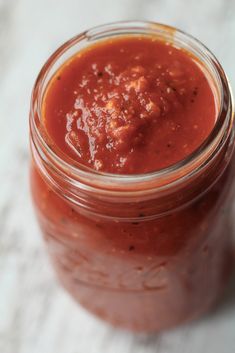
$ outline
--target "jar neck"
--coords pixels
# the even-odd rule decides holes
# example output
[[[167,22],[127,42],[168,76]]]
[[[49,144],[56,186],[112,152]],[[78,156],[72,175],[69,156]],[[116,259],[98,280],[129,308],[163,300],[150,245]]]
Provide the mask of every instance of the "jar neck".
[[[145,190],[137,190],[136,192],[120,191],[109,189],[101,189],[93,187],[88,187],[79,180],[75,180],[60,170],[56,169],[54,165],[47,159],[45,154],[41,154],[31,139],[31,146],[33,162],[48,186],[54,190],[59,196],[83,212],[92,215],[108,218],[126,219],[135,221],[139,216],[142,220],[151,219],[169,214],[185,207],[190,203],[195,201],[208,191],[218,180],[225,170],[231,158],[234,147],[234,128],[218,150],[210,160],[210,161],[199,167],[190,174],[170,184],[163,188],[156,188]]]
[[[233,106],[230,88],[226,77],[220,65],[215,58],[203,45],[193,38],[173,28],[146,22],[123,22],[95,28],[80,35],[66,43],[53,54],[41,71],[33,89],[30,118],[31,140],[32,153],[35,163],[48,184],[62,197],[90,212],[119,217],[135,217],[138,212],[150,217],[167,213],[173,209],[182,207],[193,199],[198,197],[210,187],[223,171],[231,156],[234,138],[233,125]],[[132,34],[154,35],[161,39],[168,41],[192,53],[199,61],[213,89],[218,113],[216,125],[207,139],[196,151],[182,161],[170,167],[157,172],[140,175],[120,175],[101,173],[70,160],[67,156],[63,156],[49,145],[42,121],[42,100],[47,85],[55,70],[74,53],[89,45],[90,41],[96,42],[110,36]],[[129,207],[121,207],[127,203]]]

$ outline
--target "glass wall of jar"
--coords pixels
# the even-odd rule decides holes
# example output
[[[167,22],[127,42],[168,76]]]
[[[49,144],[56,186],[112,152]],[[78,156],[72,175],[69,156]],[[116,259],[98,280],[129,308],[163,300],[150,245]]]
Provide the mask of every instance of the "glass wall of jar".
[[[33,200],[38,220],[52,261],[60,281],[76,300],[89,310],[116,326],[136,331],[149,332],[161,330],[198,317],[211,307],[218,299],[231,272],[233,260],[232,253],[233,236],[232,227],[232,199],[234,172],[234,140],[233,109],[231,93],[227,79],[220,65],[213,55],[199,42],[190,36],[178,30],[159,24],[143,22],[121,22],[94,28],[77,36],[66,43],[51,56],[40,72],[33,91],[30,118],[30,134],[32,156],[31,169],[31,185]],[[215,95],[218,115],[216,125],[207,139],[196,151],[179,163],[159,171],[142,175],[117,175],[98,172],[73,161],[64,155],[48,142],[42,119],[42,103],[45,90],[49,81],[58,68],[70,57],[82,49],[91,44],[112,36],[116,37],[124,35],[154,35],[192,53],[196,56],[209,80]]]

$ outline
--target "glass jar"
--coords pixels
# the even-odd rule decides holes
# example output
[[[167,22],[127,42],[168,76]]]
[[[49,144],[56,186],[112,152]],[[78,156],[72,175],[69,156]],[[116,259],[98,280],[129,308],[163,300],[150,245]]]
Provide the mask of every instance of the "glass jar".
[[[195,318],[207,311],[218,299],[230,274],[232,266],[232,225],[231,208],[234,173],[234,139],[233,108],[230,88],[223,70],[214,56],[199,42],[190,36],[174,28],[158,24],[145,22],[122,22],[102,26],[86,31],[67,42],[52,55],[41,70],[33,90],[30,117],[30,136],[32,156],[31,169],[31,186],[34,205],[40,226],[52,261],[60,281],[75,299],[91,312],[115,325],[136,331],[149,332],[161,330]],[[118,37],[125,35],[153,35],[188,51],[197,57],[214,91],[218,115],[215,127],[204,143],[192,154],[177,164],[160,171],[138,175],[117,175],[98,172],[69,159],[47,141],[42,118],[42,101],[45,90],[50,79],[58,68],[70,57],[86,46],[112,36]]]

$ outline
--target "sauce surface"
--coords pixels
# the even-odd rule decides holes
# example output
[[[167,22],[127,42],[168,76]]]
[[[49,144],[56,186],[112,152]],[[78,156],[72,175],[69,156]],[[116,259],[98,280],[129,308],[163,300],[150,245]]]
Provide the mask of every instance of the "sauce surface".
[[[131,36],[106,41],[90,46],[70,59],[58,70],[49,83],[43,101],[43,119],[46,130],[52,143],[64,153],[73,159],[96,170],[120,174],[133,174],[150,172],[167,167],[185,158],[198,148],[208,136],[213,128],[216,120],[216,108],[214,95],[210,83],[201,68],[198,61],[188,53],[169,44],[151,37],[139,37]]]

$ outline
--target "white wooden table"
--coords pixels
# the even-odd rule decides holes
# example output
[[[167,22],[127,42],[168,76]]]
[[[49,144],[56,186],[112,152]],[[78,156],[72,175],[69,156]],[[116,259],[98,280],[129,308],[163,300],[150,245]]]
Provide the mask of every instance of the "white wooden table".
[[[235,278],[226,296],[218,309],[201,320],[190,325],[167,333],[150,337],[138,336],[114,330],[92,317],[74,303],[69,297],[57,284],[47,258],[34,217],[30,201],[28,182],[28,117],[30,93],[37,73],[45,60],[58,45],[76,33],[95,25],[120,19],[149,19],[174,25],[179,27],[199,38],[210,47],[222,63],[235,89],[235,0],[69,0],[0,0],[0,353],[163,353],[235,353]]]

